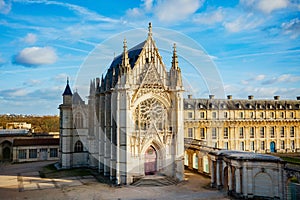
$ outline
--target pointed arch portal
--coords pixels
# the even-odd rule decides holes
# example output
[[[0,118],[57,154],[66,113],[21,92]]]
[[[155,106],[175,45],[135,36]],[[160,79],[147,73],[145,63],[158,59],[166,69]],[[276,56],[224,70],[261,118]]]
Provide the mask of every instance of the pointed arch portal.
[[[145,175],[154,175],[156,173],[157,169],[157,153],[153,146],[151,146],[146,150],[145,155],[145,162],[144,162]]]

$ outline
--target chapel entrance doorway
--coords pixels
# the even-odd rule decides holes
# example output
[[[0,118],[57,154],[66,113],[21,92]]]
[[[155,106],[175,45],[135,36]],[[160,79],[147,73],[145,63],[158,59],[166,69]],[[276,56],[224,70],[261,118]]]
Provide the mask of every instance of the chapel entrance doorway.
[[[145,165],[144,163],[145,171],[145,175],[154,175],[156,173],[157,169],[157,153],[155,149],[151,146],[146,150],[145,155]]]

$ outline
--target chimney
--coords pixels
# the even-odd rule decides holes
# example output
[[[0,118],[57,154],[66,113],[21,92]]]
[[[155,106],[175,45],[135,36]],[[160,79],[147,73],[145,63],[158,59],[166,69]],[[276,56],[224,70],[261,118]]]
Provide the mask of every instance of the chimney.
[[[190,95],[192,94],[188,95],[188,99],[192,99],[192,95]]]
[[[254,98],[254,96],[253,95],[249,95],[248,98],[248,100],[253,100]]]
[[[215,95],[209,95],[209,99],[214,99]]]
[[[231,100],[232,99],[232,95],[227,95],[227,99]]]
[[[300,96],[297,96],[297,100],[300,100]]]
[[[274,100],[280,100],[280,96],[274,96]]]

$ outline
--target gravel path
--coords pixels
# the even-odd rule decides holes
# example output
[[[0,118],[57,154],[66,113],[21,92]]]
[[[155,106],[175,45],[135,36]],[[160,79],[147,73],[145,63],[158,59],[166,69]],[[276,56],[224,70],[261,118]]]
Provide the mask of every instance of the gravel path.
[[[14,164],[16,165],[6,164],[0,164],[0,199],[42,199],[46,200],[61,199],[97,199],[101,200],[108,199],[122,200],[127,199],[127,200],[162,199],[212,199],[216,199],[220,200],[225,199],[229,199],[224,192],[210,189],[206,187],[209,183],[210,179],[190,172],[185,172],[186,180],[176,185],[157,187],[139,187],[131,186],[113,187],[97,182],[92,176],[80,177],[73,177],[62,179],[47,179],[39,178],[38,174],[38,170],[42,167],[51,163],[52,162],[36,162],[38,163]]]

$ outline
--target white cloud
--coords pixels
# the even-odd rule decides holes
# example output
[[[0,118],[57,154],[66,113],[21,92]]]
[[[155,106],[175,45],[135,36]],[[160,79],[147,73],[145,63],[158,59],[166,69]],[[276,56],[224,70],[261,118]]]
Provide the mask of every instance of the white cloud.
[[[251,8],[253,8],[262,12],[268,14],[274,11],[275,10],[281,9],[285,8],[289,6],[289,0],[240,0],[240,3],[245,6]]]
[[[29,33],[22,39],[25,43],[32,44],[34,44],[37,40],[37,36],[35,34]]]
[[[266,13],[270,13],[274,10],[285,8],[288,6],[289,2],[289,0],[260,0],[259,2],[258,0],[257,8],[262,11]]]
[[[126,11],[126,15],[129,17],[139,17],[144,16],[144,13],[142,9],[140,8],[131,8],[133,9],[129,9]]]
[[[4,14],[8,14],[10,12],[11,8],[11,2],[10,1],[6,2],[4,1],[6,0],[0,0],[0,13]]]
[[[14,97],[20,97],[25,96],[30,92],[24,88],[18,88],[20,89],[11,90],[8,94],[9,96]]]
[[[67,78],[71,76],[66,75],[68,74],[62,73],[61,74],[57,74],[57,75],[53,77],[53,80],[60,82],[66,82]]]
[[[245,16],[244,15],[240,16],[236,19],[234,21],[228,22],[224,22],[223,24],[226,29],[230,32],[238,32],[246,30],[250,30],[255,28],[261,24],[262,24],[263,20],[264,19],[256,17],[252,14],[254,13],[250,13]]]
[[[23,85],[31,87],[33,86],[37,86],[41,84],[42,83],[41,80],[33,79],[31,79],[23,83]]]
[[[153,0],[143,0],[144,4],[143,4],[146,11],[150,11],[152,8],[153,4]]]
[[[292,82],[296,82],[300,81],[300,76],[296,76],[291,74],[284,74],[277,77],[274,77],[263,82],[262,84],[266,85],[278,83],[283,83],[281,82],[287,83]]]
[[[147,13],[148,14],[152,15],[162,22],[171,22],[183,20],[187,18],[189,16],[195,13],[203,4],[204,0],[175,0],[177,1],[171,0],[161,0],[154,2],[154,0],[142,0],[142,4],[138,7],[132,8],[127,10],[126,13],[127,17],[145,17]]]
[[[292,39],[293,39],[297,38],[300,34],[300,20],[298,18],[294,18],[296,19],[293,19],[289,22],[284,23],[283,22],[281,26],[285,34],[290,34]]]
[[[258,75],[249,79],[245,80],[243,80],[240,82],[244,85],[253,84],[253,81],[261,81],[265,79],[267,77],[263,74],[259,74],[261,75]]]
[[[56,53],[54,49],[50,47],[28,47],[30,48],[25,48],[16,55],[15,60],[14,60],[16,64],[24,65],[25,66],[36,66],[46,64],[51,64],[57,61],[57,57]]]
[[[160,21],[167,22],[171,22],[185,19],[190,15],[194,13],[202,6],[203,2],[203,0],[176,0],[178,1],[170,0],[162,0],[164,1],[159,1],[155,7],[154,12],[154,13],[158,18]]]
[[[211,12],[208,12],[196,14],[194,16],[193,21],[200,24],[205,24],[209,25],[210,24],[214,24],[218,22],[220,22],[224,19],[224,15],[222,9],[220,8],[215,11]]]

